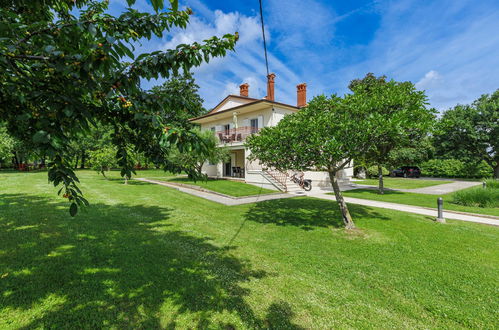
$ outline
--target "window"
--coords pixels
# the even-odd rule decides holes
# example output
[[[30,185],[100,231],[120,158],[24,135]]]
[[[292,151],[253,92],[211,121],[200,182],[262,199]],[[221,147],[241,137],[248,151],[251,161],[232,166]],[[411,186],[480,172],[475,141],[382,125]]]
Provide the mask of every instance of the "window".
[[[251,119],[250,121],[251,133],[257,132],[258,130],[258,119],[254,118],[256,119]]]
[[[230,135],[230,124],[225,125],[222,127],[224,127],[224,131],[225,135]]]

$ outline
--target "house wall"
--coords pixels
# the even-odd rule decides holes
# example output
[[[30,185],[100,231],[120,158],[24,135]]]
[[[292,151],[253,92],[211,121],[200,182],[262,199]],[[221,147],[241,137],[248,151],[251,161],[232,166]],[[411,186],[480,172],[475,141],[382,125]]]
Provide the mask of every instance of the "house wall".
[[[270,108],[266,109],[242,114],[238,114],[237,119],[237,126],[240,127],[249,126],[250,124],[249,119],[258,119],[260,118],[259,125],[263,127],[275,126],[275,120],[273,116],[272,110],[273,109]],[[201,130],[210,130],[213,126],[215,128],[229,124],[230,125],[234,124],[232,113],[227,113],[227,117],[207,123],[201,124]]]
[[[239,148],[236,155],[232,157],[232,166],[245,167],[245,182],[261,187],[276,190],[276,188],[271,184],[260,174],[262,167],[258,161],[249,162],[248,157],[251,152],[249,149],[244,149],[244,155],[242,143],[232,148]],[[265,109],[238,115],[237,120],[238,127],[249,126],[249,119],[261,117],[259,124],[264,127],[275,126],[286,115],[294,113],[295,111],[290,110],[276,106]],[[331,187],[328,172],[307,171],[304,178],[312,180],[313,190],[330,189]],[[233,120],[232,113],[228,112],[226,118],[206,123],[201,124],[201,130],[211,130],[212,127],[218,127],[229,124],[233,124]],[[206,164],[203,167],[203,172],[210,176],[219,177],[223,177],[223,163],[214,165]],[[353,167],[347,167],[338,175],[338,179],[347,178],[353,177]],[[228,101],[221,109],[226,109],[230,107],[229,104],[232,102],[232,106],[239,102],[232,101]]]
[[[253,100],[248,100],[240,99],[232,98],[234,99],[229,99],[216,110],[215,112],[223,111],[224,110],[235,107],[251,102]]]

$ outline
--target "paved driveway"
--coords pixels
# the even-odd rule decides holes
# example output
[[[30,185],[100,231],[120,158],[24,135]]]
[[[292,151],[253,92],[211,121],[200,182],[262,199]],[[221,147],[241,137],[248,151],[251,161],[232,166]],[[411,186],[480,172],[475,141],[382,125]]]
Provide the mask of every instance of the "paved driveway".
[[[421,188],[411,189],[392,189],[399,191],[417,193],[427,194],[440,195],[454,192],[455,191],[483,184],[481,182],[465,181],[455,181],[455,182],[439,185]]]

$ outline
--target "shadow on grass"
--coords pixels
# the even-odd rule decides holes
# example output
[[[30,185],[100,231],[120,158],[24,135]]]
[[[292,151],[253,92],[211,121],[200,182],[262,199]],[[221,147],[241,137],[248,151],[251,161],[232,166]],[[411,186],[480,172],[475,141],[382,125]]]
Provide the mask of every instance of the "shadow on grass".
[[[381,196],[386,195],[402,195],[406,194],[405,192],[397,191],[398,190],[393,190],[389,188],[385,188],[384,190],[384,194],[379,194],[378,189],[379,188],[359,188],[361,189],[356,189],[348,190],[348,194],[350,195],[355,194],[365,194],[366,192],[372,194]],[[333,193],[330,194],[333,195]]]
[[[100,178],[107,181],[108,182],[115,184],[125,185],[125,182],[123,178]],[[128,181],[127,185],[139,186],[140,185],[148,185],[149,183],[141,181],[135,180],[133,178],[129,180]]]
[[[189,177],[174,177],[172,178],[168,178],[168,181],[176,182],[181,183],[187,183],[185,184],[194,183],[203,183],[217,181],[226,181],[228,180],[221,179],[207,178],[205,179],[201,178],[196,180],[188,178]]]
[[[67,205],[31,195],[17,194],[0,194],[0,294],[2,301],[0,308],[9,310],[10,323],[22,318],[26,324],[17,325],[26,328],[144,328],[187,327],[182,323],[186,318],[192,320],[188,327],[206,328],[214,313],[229,312],[238,316],[247,328],[276,327],[297,328],[291,323],[292,311],[286,302],[271,303],[266,316],[260,319],[244,299],[251,292],[241,284],[268,275],[264,272],[252,269],[249,263],[233,256],[230,247],[219,247],[211,243],[210,237],[195,237],[184,232],[171,230],[168,221],[171,209],[154,206],[142,206],[94,204],[75,218],[67,217]],[[224,327],[231,328],[236,327],[228,322]],[[23,216],[19,216],[19,210],[23,210]]]
[[[269,223],[281,226],[297,226],[304,230],[312,230],[317,227],[331,227],[339,228],[344,226],[338,204],[334,201],[313,198],[299,197],[294,198],[281,199],[265,201],[254,204],[245,214],[245,219],[261,223]],[[359,217],[385,220],[389,220],[389,218],[381,214],[374,209],[369,207],[349,204],[349,210],[354,220]]]

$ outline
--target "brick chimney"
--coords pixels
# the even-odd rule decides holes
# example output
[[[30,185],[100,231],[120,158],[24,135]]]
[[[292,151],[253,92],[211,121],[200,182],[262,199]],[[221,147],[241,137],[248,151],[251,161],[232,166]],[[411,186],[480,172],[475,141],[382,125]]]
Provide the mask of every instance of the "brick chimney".
[[[297,107],[305,107],[307,103],[306,98],[306,83],[302,83],[302,84],[297,85]]]
[[[249,85],[248,83],[244,83],[239,86],[240,88],[240,96],[247,97],[249,96]]]
[[[274,79],[276,75],[274,73],[270,73],[267,77],[268,78],[267,85],[267,94],[266,99],[272,101],[276,100],[275,99],[274,90]]]

